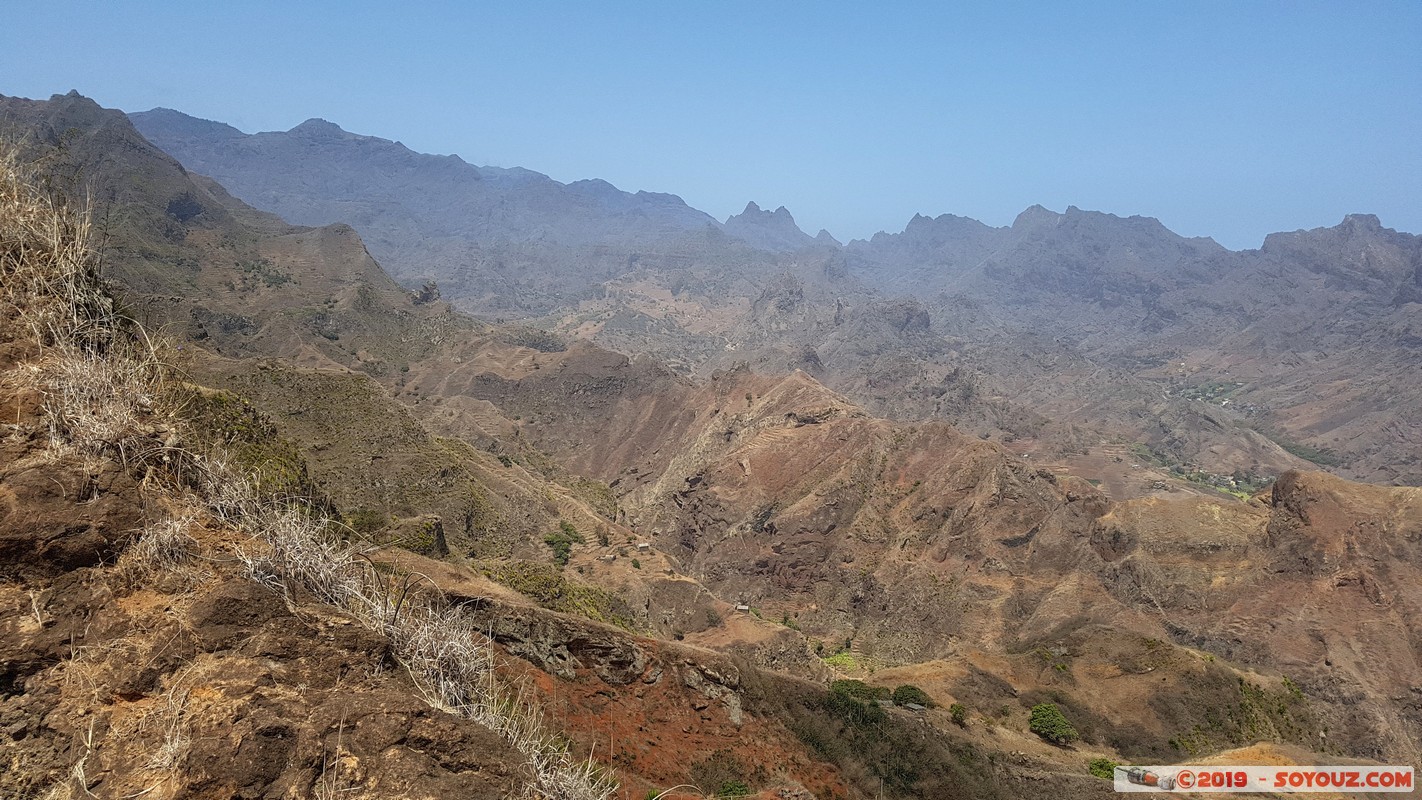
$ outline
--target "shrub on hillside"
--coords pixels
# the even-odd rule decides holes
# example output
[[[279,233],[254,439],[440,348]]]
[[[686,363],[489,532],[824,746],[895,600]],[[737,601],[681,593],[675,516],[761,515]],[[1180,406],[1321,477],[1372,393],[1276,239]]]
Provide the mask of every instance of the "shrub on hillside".
[[[874,725],[884,721],[888,714],[876,702],[874,688],[856,680],[842,680],[833,682],[825,705],[834,715],[852,727],[862,727]]]
[[[566,566],[571,556],[571,551],[573,543],[583,543],[584,539],[572,524],[566,521],[560,521],[558,530],[545,535],[544,542],[551,549],[555,561],[560,566]]]
[[[859,700],[874,701],[888,698],[890,693],[886,687],[877,687],[871,686],[862,681],[854,679],[842,679],[831,682],[830,692],[842,694]]]
[[[1033,706],[1031,710],[1029,729],[1042,738],[1054,743],[1064,745],[1076,740],[1078,736],[1078,732],[1064,716],[1056,704],[1052,703],[1044,703]]]
[[[899,686],[893,690],[892,697],[893,702],[898,705],[905,705],[911,703],[922,705],[926,707],[931,707],[935,705],[930,697],[919,687],[909,684]]]
[[[1118,763],[1103,757],[1094,758],[1089,764],[1088,769],[1093,776],[1108,780],[1113,780],[1116,766],[1117,767]]]

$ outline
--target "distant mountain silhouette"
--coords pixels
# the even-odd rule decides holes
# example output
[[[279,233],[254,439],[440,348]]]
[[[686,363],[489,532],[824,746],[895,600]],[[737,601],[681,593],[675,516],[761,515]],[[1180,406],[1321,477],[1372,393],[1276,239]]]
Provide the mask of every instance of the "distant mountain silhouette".
[[[748,203],[742,214],[730,216],[725,223],[725,231],[758,248],[776,252],[786,252],[799,249],[821,241],[804,233],[796,224],[789,211],[783,205],[772,212],[763,210],[753,201]]]

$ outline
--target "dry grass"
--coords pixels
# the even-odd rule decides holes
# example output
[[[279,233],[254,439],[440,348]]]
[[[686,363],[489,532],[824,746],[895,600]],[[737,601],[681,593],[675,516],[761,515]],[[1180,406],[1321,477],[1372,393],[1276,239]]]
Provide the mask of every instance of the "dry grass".
[[[563,742],[546,732],[538,706],[522,693],[511,692],[496,678],[490,642],[461,611],[427,594],[410,595],[408,581],[395,585],[356,549],[331,535],[331,521],[310,515],[301,507],[280,508],[260,501],[250,488],[215,471],[207,477],[207,494],[220,500],[216,507],[231,523],[248,531],[264,548],[242,554],[249,574],[256,580],[288,595],[299,590],[348,612],[389,639],[394,651],[430,704],[493,729],[529,760],[535,775],[537,796],[562,800],[599,800],[610,797],[616,787],[595,762],[574,759]]]
[[[180,452],[173,437],[161,438],[165,374],[156,346],[139,325],[122,315],[103,283],[99,261],[91,247],[88,208],[41,189],[12,156],[0,155],[0,324],[15,324],[39,345],[40,355],[27,364],[29,382],[44,391],[44,417],[52,456],[75,454],[88,458],[117,458],[126,464],[168,473],[168,486],[180,484],[172,474],[182,469],[181,484],[196,487],[202,509],[251,535],[252,545],[242,558],[250,577],[289,595],[297,589],[344,610],[389,638],[392,648],[430,704],[494,729],[531,763],[535,777],[530,795],[551,800],[606,800],[616,787],[598,764],[573,758],[565,744],[544,728],[538,707],[521,693],[508,691],[496,677],[490,643],[462,613],[427,593],[412,595],[409,581],[396,587],[357,551],[332,533],[336,526],[298,501],[282,504],[261,497],[247,475],[239,474],[218,455]],[[149,526],[122,564],[131,576],[184,570],[195,541],[188,535],[198,510]],[[187,748],[182,697],[169,693],[163,742],[147,764],[151,770],[174,766]],[[84,769],[94,744],[91,734],[69,780],[53,788],[52,797],[89,796]],[[80,648],[67,675],[82,683],[93,679],[84,668],[101,654]]]
[[[175,687],[166,693],[163,705],[156,708],[153,720],[161,727],[163,737],[159,747],[154,750],[145,764],[144,769],[162,772],[173,769],[180,765],[186,756],[192,741],[188,731],[186,715],[187,690]],[[145,724],[151,720],[145,719]]]
[[[134,585],[143,580],[161,577],[167,580],[176,580],[183,589],[196,585],[206,573],[194,565],[194,557],[199,547],[198,542],[189,533],[197,523],[197,516],[189,509],[188,511],[164,518],[147,526],[134,544],[128,547],[120,557],[117,565],[119,578],[129,585]]]
[[[26,365],[31,383],[44,391],[44,414],[53,455],[76,452],[86,455],[115,454],[127,461],[142,449],[151,430],[142,421],[156,406],[163,372],[156,346],[141,328],[119,312],[103,281],[100,261],[90,244],[91,230],[89,206],[38,188],[41,183],[23,169],[12,154],[0,155],[0,312],[40,347],[40,355]]]

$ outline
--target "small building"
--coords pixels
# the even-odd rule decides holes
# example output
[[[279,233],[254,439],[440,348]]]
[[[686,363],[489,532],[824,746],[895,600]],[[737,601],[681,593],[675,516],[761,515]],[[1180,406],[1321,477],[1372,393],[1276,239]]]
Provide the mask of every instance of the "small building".
[[[734,607],[736,612],[745,613],[749,613],[750,609],[749,605],[745,604],[738,604]]]
[[[636,546],[638,552],[646,552],[650,551],[651,547],[650,543],[646,542],[639,542]]]

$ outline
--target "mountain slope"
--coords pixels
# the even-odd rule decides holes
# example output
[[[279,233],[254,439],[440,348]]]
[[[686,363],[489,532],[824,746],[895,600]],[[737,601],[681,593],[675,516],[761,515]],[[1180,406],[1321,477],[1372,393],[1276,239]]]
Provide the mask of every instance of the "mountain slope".
[[[200,120],[164,108],[130,117],[143,135],[180,159],[193,170],[215,178],[242,199],[293,222],[306,225],[351,224],[361,231],[374,254],[403,282],[413,285],[436,278],[448,294],[483,309],[545,308],[550,296],[575,297],[613,264],[625,264],[631,252],[718,224],[672,195],[645,192],[625,193],[603,181],[580,181],[565,185],[530,170],[475,167],[457,157],[416,154],[397,142],[347,133],[330,122],[312,119],[287,131],[246,135],[222,124]]]

